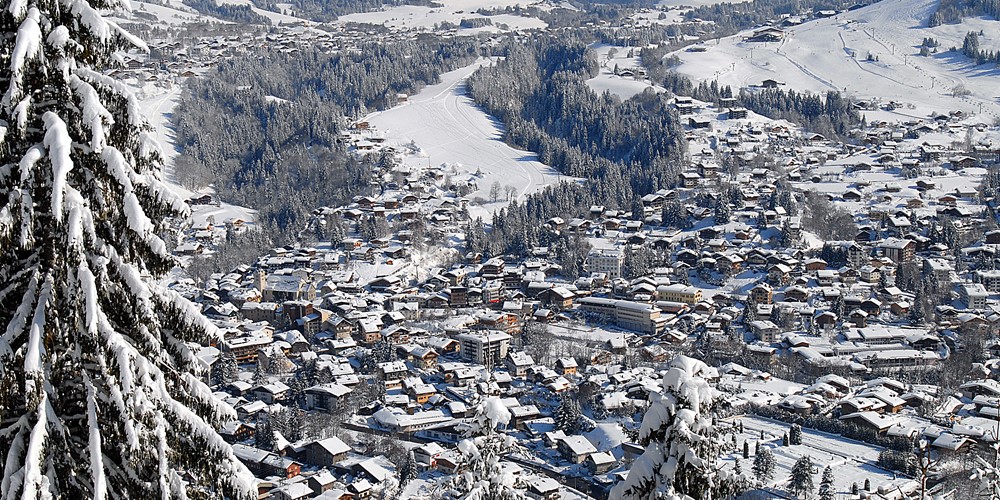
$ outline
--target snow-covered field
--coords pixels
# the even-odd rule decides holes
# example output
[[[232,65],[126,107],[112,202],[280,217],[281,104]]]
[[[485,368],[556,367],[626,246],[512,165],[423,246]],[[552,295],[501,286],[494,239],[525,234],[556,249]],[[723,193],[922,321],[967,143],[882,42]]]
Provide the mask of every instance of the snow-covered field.
[[[776,465],[774,476],[768,485],[783,491],[795,461],[803,455],[809,455],[817,469],[813,484],[819,485],[823,468],[829,465],[834,473],[834,483],[838,498],[849,493],[854,482],[861,488],[867,478],[870,482],[873,493],[881,487],[885,491],[912,487],[911,479],[903,478],[875,466],[881,448],[838,436],[804,428],[802,432],[802,445],[781,446],[781,435],[788,433],[789,424],[753,416],[740,417],[745,432],[737,438],[739,442],[750,441],[752,452],[755,442],[760,441],[761,449],[769,446],[774,455]],[[750,459],[742,461],[743,472],[749,475],[753,460],[752,453]],[[734,454],[726,461],[730,461],[740,454]],[[761,431],[765,440],[760,440]]]
[[[658,91],[663,91],[662,87],[651,85],[648,79],[638,79],[627,76],[618,76],[613,72],[616,66],[621,70],[638,68],[642,67],[639,56],[639,48],[634,48],[601,44],[596,44],[590,47],[597,55],[597,59],[601,66],[599,74],[595,77],[587,80],[587,85],[596,92],[601,93],[608,91],[618,96],[624,100],[642,92],[648,88],[653,88]],[[628,58],[630,51],[633,51],[633,56]]]
[[[464,19],[489,18],[493,26],[484,28],[464,29],[459,32],[470,34],[486,31],[498,31],[500,25],[506,25],[508,29],[517,30],[544,28],[548,25],[539,19],[511,14],[501,14],[487,17],[475,12],[480,8],[493,9],[502,9],[509,6],[524,5],[524,3],[511,1],[483,2],[479,0],[446,0],[433,7],[406,5],[389,8],[380,11],[352,14],[339,17],[337,21],[382,25],[393,29],[429,30],[444,22],[457,25]]]
[[[168,89],[148,85],[140,89],[134,89],[139,100],[144,115],[154,129],[163,156],[165,176],[168,184],[177,195],[185,199],[190,198],[194,192],[174,182],[172,178],[173,164],[178,152],[170,122],[172,112],[177,103],[182,89],[182,85],[174,85]],[[192,223],[196,226],[204,226],[210,216],[219,224],[230,218],[253,222],[256,211],[247,208],[223,203],[218,206],[212,205],[199,205],[192,208]],[[199,192],[206,193],[214,191],[206,188]]]
[[[924,28],[938,0],[884,0],[868,7],[788,28],[783,41],[766,43],[744,41],[751,31],[705,44],[706,52],[676,52],[683,62],[676,70],[698,81],[718,79],[721,84],[739,87],[758,85],[767,78],[785,83],[785,88],[818,92],[839,90],[861,99],[876,97],[884,101],[895,100],[905,105],[894,113],[901,120],[917,117],[922,118],[933,112],[960,110],[979,115],[972,120],[991,123],[1000,116],[1000,101],[997,97],[1000,71],[988,65],[976,66],[959,53],[945,52],[952,46],[961,47],[966,31],[983,28],[984,20],[969,20],[959,26],[944,26],[931,29]],[[918,56],[922,39],[929,36],[938,38],[941,44],[938,54],[928,57]],[[995,21],[989,21],[983,46],[996,45]],[[966,97],[954,97],[951,91],[960,84],[972,93]],[[866,61],[869,54],[878,61]]]
[[[408,157],[406,161],[413,165],[434,165],[447,164],[455,176],[475,176],[478,188],[470,197],[487,199],[493,182],[497,182],[502,186],[514,186],[517,196],[521,198],[568,177],[563,176],[550,167],[539,162],[535,153],[512,148],[502,141],[502,125],[478,107],[465,93],[464,80],[479,67],[490,62],[484,59],[472,65],[442,75],[441,83],[428,87],[399,106],[367,117],[369,123],[386,132],[387,145],[402,146],[414,143],[422,150],[419,154]],[[507,204],[503,202],[479,206],[469,205],[473,215],[484,215]]]
[[[270,20],[272,24],[276,25],[282,23],[287,24],[304,22],[308,24],[310,22],[304,19],[284,14],[261,9],[257,7],[249,0],[218,0],[218,4],[241,5],[246,5],[250,6],[252,11]]]
[[[133,2],[133,10],[150,14],[155,15],[159,23],[166,26],[175,26],[187,23],[200,22],[208,22],[227,23],[216,18],[197,13],[188,7],[182,5],[174,6],[142,2]]]

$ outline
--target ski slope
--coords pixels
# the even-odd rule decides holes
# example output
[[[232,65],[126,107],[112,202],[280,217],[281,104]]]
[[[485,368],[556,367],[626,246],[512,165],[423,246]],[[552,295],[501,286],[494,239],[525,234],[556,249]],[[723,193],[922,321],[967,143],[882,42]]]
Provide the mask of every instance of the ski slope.
[[[182,85],[174,85],[168,89],[148,85],[136,93],[144,116],[153,128],[163,159],[164,177],[173,192],[185,200],[197,194],[173,181],[173,164],[178,152],[170,121],[173,110],[183,89]],[[257,211],[243,207],[222,203],[218,206],[210,205],[199,205],[192,207],[191,219],[194,226],[204,226],[210,216],[219,224],[230,218],[253,222]],[[214,189],[207,187],[197,192],[202,193],[214,193]]]
[[[469,199],[488,198],[491,185],[496,181],[502,186],[514,186],[518,199],[564,179],[569,179],[538,160],[536,153],[515,149],[503,142],[501,124],[478,107],[465,93],[464,79],[490,60],[482,59],[475,64],[441,75],[441,83],[427,87],[404,103],[391,109],[370,115],[368,119],[370,124],[386,132],[386,144],[396,146],[404,146],[414,142],[422,153],[408,157],[406,162],[421,166],[447,164],[455,179],[465,176],[474,178],[479,189],[471,194]],[[483,208],[489,212],[507,204],[489,203]],[[477,208],[470,205],[471,212]]]
[[[164,26],[178,26],[187,23],[219,23],[228,24],[228,22],[220,20],[216,18],[195,12],[189,7],[187,7],[182,4],[174,6],[157,4],[144,2],[133,2],[133,10],[148,13],[156,16],[158,23]]]
[[[885,0],[867,7],[787,28],[783,41],[766,43],[744,41],[752,31],[704,44],[705,52],[675,52],[683,62],[676,70],[698,82],[718,79],[721,84],[736,88],[758,85],[767,78],[785,83],[785,88],[818,92],[838,90],[858,99],[878,98],[885,102],[892,100],[904,105],[893,113],[900,121],[926,117],[929,113],[957,110],[978,115],[972,121],[991,123],[1000,117],[1000,71],[988,65],[976,66],[961,54],[947,52],[948,47],[961,46],[966,32],[985,28],[984,48],[996,44],[997,22],[973,19],[958,26],[924,27],[937,4],[937,0]],[[926,57],[918,55],[923,37],[936,37],[940,42],[939,53]],[[955,97],[952,90],[961,85],[972,93],[968,97]],[[866,60],[869,54],[878,61]]]
[[[595,92],[600,93],[607,91],[619,96],[622,100],[626,100],[644,91],[648,88],[652,88],[658,92],[665,91],[662,87],[652,85],[648,79],[617,76],[613,71],[616,66],[621,70],[643,67],[638,55],[640,48],[632,47],[615,46],[604,44],[595,44],[590,47],[595,53],[600,66],[598,75],[593,78],[586,80],[586,84]],[[627,57],[630,50],[634,51],[632,57]]]
[[[339,17],[337,22],[346,22],[379,25],[398,30],[431,30],[442,23],[458,24],[464,19],[475,19],[486,18],[491,20],[492,26],[459,30],[460,34],[471,34],[502,31],[500,25],[506,25],[507,29],[514,30],[541,29],[547,27],[547,23],[536,18],[520,16],[512,14],[500,14],[492,16],[484,16],[475,12],[478,8],[502,8],[507,4],[488,4],[480,2],[479,4],[464,2],[445,2],[444,6],[428,7],[424,6],[406,5],[389,8],[379,11],[351,14]],[[473,5],[473,7],[461,7],[467,4]]]

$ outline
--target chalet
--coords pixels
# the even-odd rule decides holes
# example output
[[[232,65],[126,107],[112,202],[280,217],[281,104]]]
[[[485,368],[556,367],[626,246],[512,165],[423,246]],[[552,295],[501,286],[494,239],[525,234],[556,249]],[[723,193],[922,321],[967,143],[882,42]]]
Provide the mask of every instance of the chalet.
[[[527,375],[528,369],[532,367],[535,363],[531,356],[521,351],[517,351],[515,352],[509,352],[507,357],[505,358],[504,363],[508,371],[512,376],[519,377],[523,377]]]
[[[895,263],[907,262],[911,261],[915,258],[916,250],[916,245],[914,241],[906,239],[892,238],[887,238],[880,243],[878,247],[884,255],[890,259]]]
[[[525,493],[527,497],[536,500],[558,500],[562,498],[562,494],[560,491],[560,484],[555,480],[548,477],[539,476],[527,481],[527,487]]]
[[[773,27],[767,27],[756,30],[751,36],[746,38],[746,41],[753,42],[777,42],[783,40],[785,36],[785,32],[779,28]],[[774,88],[777,86],[778,82],[771,80],[765,80],[762,86],[766,88]],[[774,82],[774,87],[768,86],[767,82]]]
[[[689,117],[689,126],[695,129],[711,129],[711,121],[709,118],[701,117]]]
[[[289,391],[289,387],[280,381],[276,381],[256,386],[249,391],[252,397],[267,404],[273,404],[285,400]]]
[[[252,472],[259,477],[275,476],[287,478],[291,478],[300,474],[301,470],[301,464],[291,459],[253,447],[237,443],[232,446],[234,454]]]
[[[769,344],[775,342],[777,336],[780,332],[780,328],[772,322],[767,320],[756,320],[751,322],[750,326],[751,330],[759,340]]]
[[[233,421],[223,426],[219,431],[219,435],[223,437],[224,440],[230,444],[243,441],[250,438],[254,435],[254,427],[243,423],[239,421]]]
[[[613,455],[608,452],[598,452],[588,456],[585,462],[589,472],[594,475],[604,474],[613,469],[617,462]]]
[[[892,417],[888,417],[872,411],[864,411],[855,413],[845,414],[840,417],[840,420],[853,423],[861,427],[873,430],[879,434],[883,434],[891,427],[896,424],[897,419]]]
[[[591,442],[581,435],[569,435],[561,438],[557,443],[557,448],[560,454],[568,461],[579,464],[584,462],[588,456],[598,451]]]
[[[784,301],[801,302],[806,302],[810,296],[810,292],[807,288],[800,286],[794,285],[788,287],[784,292]]]
[[[750,296],[756,304],[773,304],[773,288],[766,283],[760,283],[750,290]]]
[[[966,169],[975,167],[978,163],[977,159],[971,156],[957,156],[959,157],[951,158],[949,161],[953,169]]]
[[[775,264],[768,269],[768,281],[773,284],[778,285],[786,285],[790,282],[792,269],[788,266],[784,264]]]
[[[574,375],[577,373],[578,365],[575,359],[570,357],[559,358],[556,362],[556,369],[560,374],[565,375]]]
[[[308,464],[324,467],[330,467],[337,463],[342,461],[347,458],[347,455],[351,448],[337,437],[330,437],[325,439],[309,443],[304,448],[301,454],[299,454],[299,459]]]
[[[325,384],[321,384],[310,387],[305,390],[306,405],[306,409],[313,410],[325,410],[329,411],[339,408],[340,403],[352,391],[349,387],[336,383],[329,383]]]
[[[567,288],[562,286],[556,287],[548,288],[538,295],[541,302],[559,310],[563,310],[571,308],[573,304],[573,300],[577,295]]]

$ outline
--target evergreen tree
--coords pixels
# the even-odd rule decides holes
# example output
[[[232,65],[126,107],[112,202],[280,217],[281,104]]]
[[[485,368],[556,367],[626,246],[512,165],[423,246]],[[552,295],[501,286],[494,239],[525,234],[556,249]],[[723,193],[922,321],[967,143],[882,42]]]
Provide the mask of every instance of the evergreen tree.
[[[400,486],[404,486],[417,477],[418,473],[417,464],[413,451],[409,450],[406,456],[406,459],[400,469],[400,478],[399,480]]]
[[[794,445],[802,445],[802,427],[798,424],[792,424],[789,431],[788,438],[789,444]]]
[[[228,384],[238,379],[239,369],[235,356],[227,352],[222,354],[212,366],[211,371],[211,381],[213,385],[221,385]]]
[[[459,498],[471,499],[512,500],[522,498],[521,494],[514,486],[514,478],[509,474],[504,474],[499,463],[501,457],[518,449],[515,439],[499,432],[498,427],[509,423],[512,415],[499,398],[492,397],[483,400],[478,407],[469,429],[467,438],[459,442],[458,448],[466,465],[466,472],[455,476],[451,484],[455,491],[459,493]]]
[[[725,224],[731,221],[732,209],[728,201],[724,198],[718,200],[714,208],[714,219],[717,224]]]
[[[811,495],[814,489],[813,474],[813,465],[811,459],[808,455],[804,455],[795,462],[792,468],[788,483],[790,492],[801,498],[805,498]]]
[[[830,466],[825,466],[819,488],[819,500],[834,500],[836,495],[834,484],[834,479],[832,470]]]
[[[275,435],[271,423],[271,417],[265,412],[262,411],[256,422],[254,431],[255,445],[257,448],[268,451],[274,451],[275,445]]]
[[[748,460],[749,456],[749,443],[748,441],[744,441],[743,446],[743,458]]]
[[[560,400],[560,404],[556,412],[555,421],[556,427],[569,434],[574,434],[580,429],[580,421],[583,417],[582,410],[576,398],[564,393]]]
[[[5,34],[0,67],[4,95],[0,105],[0,284],[0,445],[3,495],[7,498],[109,498],[249,497],[252,477],[213,428],[236,415],[215,400],[200,378],[205,374],[188,343],[207,344],[219,334],[189,302],[145,276],[160,276],[176,265],[159,233],[168,229],[167,218],[183,216],[187,206],[162,183],[161,160],[137,102],[124,85],[104,75],[120,51],[144,46],[101,13],[129,10],[128,2],[113,0],[82,0],[71,2],[4,2],[0,20]]]
[[[709,499],[737,493],[732,478],[719,474],[718,458],[724,441],[709,416],[718,401],[718,392],[702,377],[710,371],[706,363],[679,355],[670,362],[670,367],[663,378],[662,392],[650,394],[650,406],[643,418],[639,442],[645,446],[645,451],[633,464],[626,479],[614,486],[609,497],[613,499],[644,499],[687,495],[692,498]]]
[[[268,381],[267,375],[262,364],[260,359],[256,362],[252,380],[255,385],[259,385],[266,384]]]
[[[767,485],[773,478],[775,467],[775,462],[774,457],[770,449],[766,448],[756,454],[752,467],[752,471],[755,477],[757,477],[762,485]]]

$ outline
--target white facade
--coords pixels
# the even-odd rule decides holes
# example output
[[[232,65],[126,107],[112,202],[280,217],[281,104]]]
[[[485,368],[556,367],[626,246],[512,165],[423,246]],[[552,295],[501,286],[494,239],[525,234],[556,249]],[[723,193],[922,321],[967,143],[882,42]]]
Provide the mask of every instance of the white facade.
[[[587,256],[587,270],[592,273],[602,273],[606,274],[608,279],[616,279],[621,277],[624,263],[625,252],[619,247],[608,249],[592,249]]]

